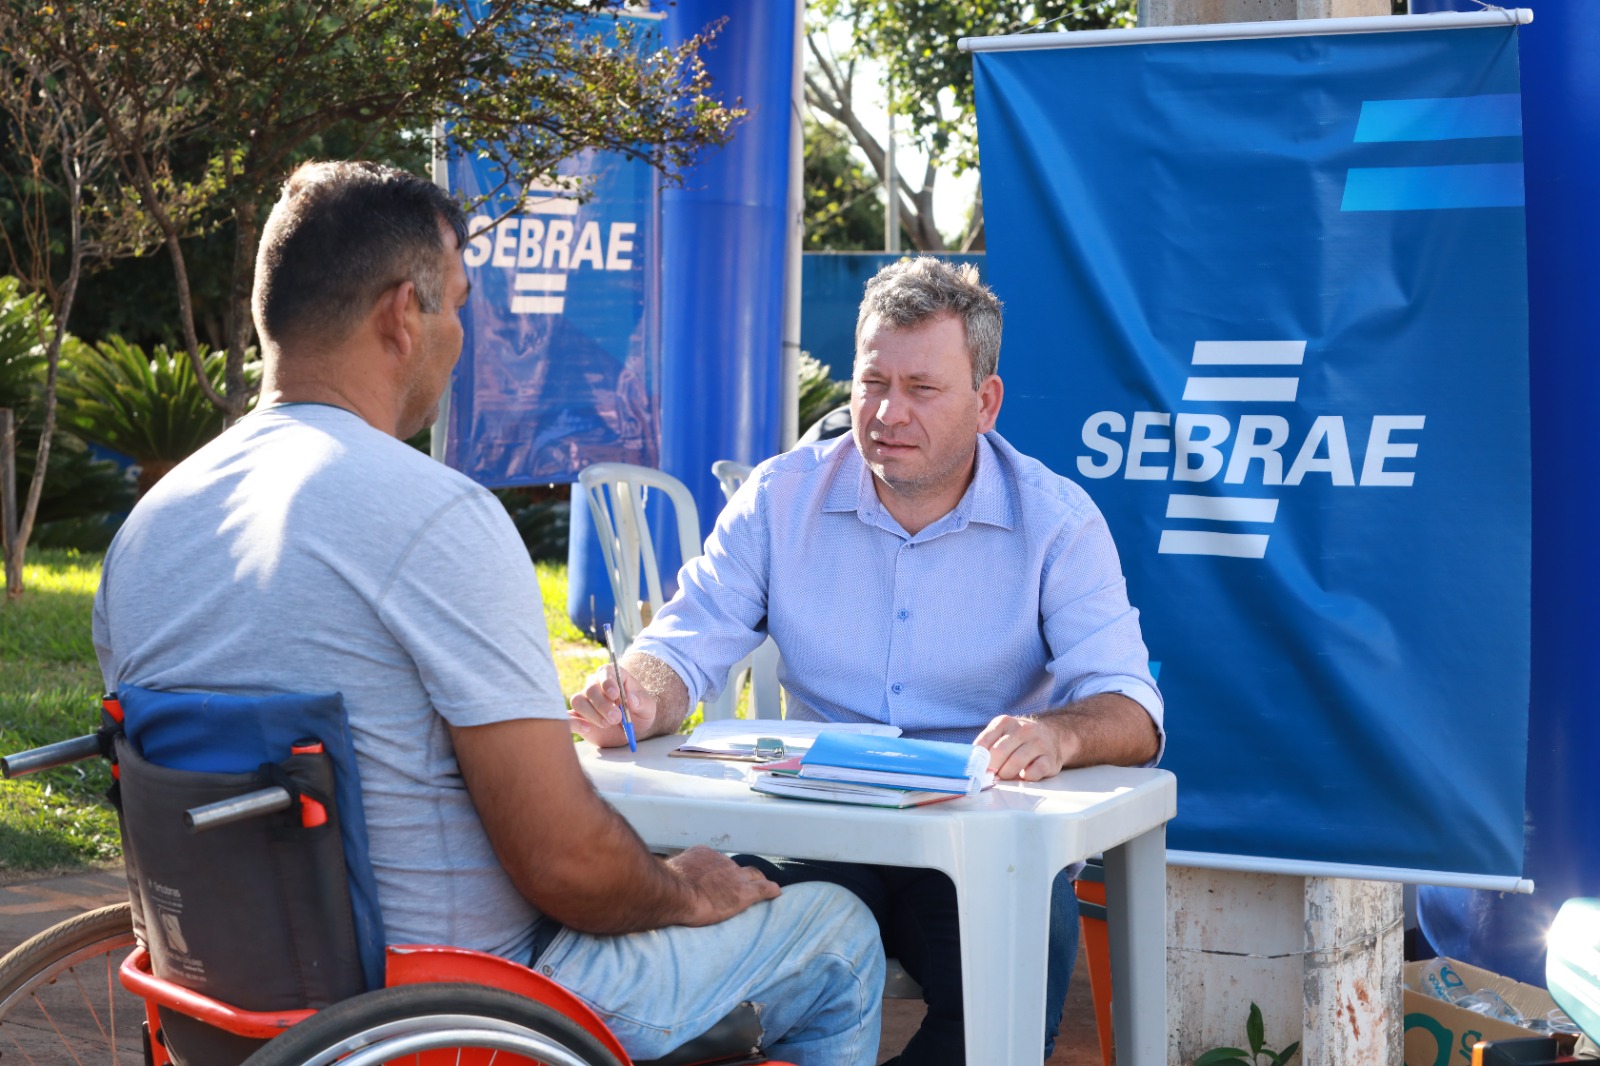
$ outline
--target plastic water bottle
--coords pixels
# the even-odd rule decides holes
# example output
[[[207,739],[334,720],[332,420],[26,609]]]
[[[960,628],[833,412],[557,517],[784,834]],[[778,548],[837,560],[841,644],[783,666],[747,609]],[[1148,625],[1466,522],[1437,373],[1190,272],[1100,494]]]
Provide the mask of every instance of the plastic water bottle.
[[[1453,1004],[1470,992],[1462,979],[1444,959],[1435,958],[1424,964],[1418,975],[1419,991],[1449,1003]]]
[[[1456,1006],[1521,1027],[1526,1027],[1527,1020],[1498,994],[1490,989],[1479,989],[1454,1000]]]

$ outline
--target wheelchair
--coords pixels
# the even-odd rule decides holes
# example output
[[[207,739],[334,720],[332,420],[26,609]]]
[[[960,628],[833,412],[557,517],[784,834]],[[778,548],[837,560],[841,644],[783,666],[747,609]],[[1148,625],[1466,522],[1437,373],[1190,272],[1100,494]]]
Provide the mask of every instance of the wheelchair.
[[[54,925],[0,958],[0,1059],[36,1064],[142,1063],[146,1066],[372,1066],[383,1063],[585,1066],[635,1066],[615,1036],[587,1005],[543,974],[497,956],[442,945],[383,945],[351,747],[339,696],[247,698],[137,691],[103,698],[101,729],[93,734],[0,759],[0,773],[9,778],[91,758],[111,760],[131,899]],[[743,1004],[710,1031],[645,1066],[771,1063],[760,1051],[760,1020],[751,1004]],[[214,759],[214,747],[191,756],[196,728],[281,749],[285,757],[257,763],[249,752],[220,769],[197,769],[192,762]],[[262,720],[219,730],[206,724],[221,699],[224,712]]]

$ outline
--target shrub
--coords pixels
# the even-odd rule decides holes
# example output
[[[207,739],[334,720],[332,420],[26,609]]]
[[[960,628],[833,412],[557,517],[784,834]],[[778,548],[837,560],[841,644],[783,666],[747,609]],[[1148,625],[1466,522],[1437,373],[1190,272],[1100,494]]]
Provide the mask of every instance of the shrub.
[[[141,348],[115,335],[92,346],[78,345],[64,362],[60,390],[64,423],[86,440],[130,457],[141,466],[138,487],[141,495],[170,469],[223,430],[223,415],[204,394],[187,353],[158,344],[148,356]],[[212,386],[220,391],[225,367],[225,352],[209,352],[201,346],[202,363]],[[259,374],[259,363],[252,362],[246,369],[251,377]]]

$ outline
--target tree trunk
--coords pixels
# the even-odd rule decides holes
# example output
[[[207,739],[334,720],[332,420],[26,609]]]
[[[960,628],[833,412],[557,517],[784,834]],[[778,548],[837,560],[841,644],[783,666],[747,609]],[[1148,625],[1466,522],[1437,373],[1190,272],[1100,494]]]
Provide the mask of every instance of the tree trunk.
[[[258,205],[251,201],[239,205],[234,212],[236,239],[229,300],[228,343],[225,372],[226,422],[230,425],[245,413],[253,393],[246,380],[244,370],[247,352],[254,338],[252,299],[255,260],[260,238]]]
[[[14,415],[10,408],[0,408],[0,535],[4,542],[4,567],[7,600],[19,597],[23,591],[22,578],[22,545],[18,542],[16,524],[15,444]]]

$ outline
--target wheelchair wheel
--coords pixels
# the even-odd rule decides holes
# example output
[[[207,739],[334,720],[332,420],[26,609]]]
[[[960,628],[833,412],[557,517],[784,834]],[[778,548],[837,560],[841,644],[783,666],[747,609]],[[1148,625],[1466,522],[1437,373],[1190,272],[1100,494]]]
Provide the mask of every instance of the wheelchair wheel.
[[[144,1062],[143,1040],[144,1004],[122,987],[116,971],[134,943],[130,905],[123,903],[85,913],[56,925],[26,941],[0,959],[0,1056],[15,1054],[19,1061],[47,1066],[63,1063],[126,1063],[133,1066]]]
[[[374,1066],[384,1063],[442,1063],[559,1066],[622,1066],[615,1057],[576,1023],[548,1006],[502,990],[473,984],[442,983],[399,986],[362,995],[332,1006],[267,1043],[246,1060],[243,1066],[320,1066],[337,1062],[345,1066]]]

